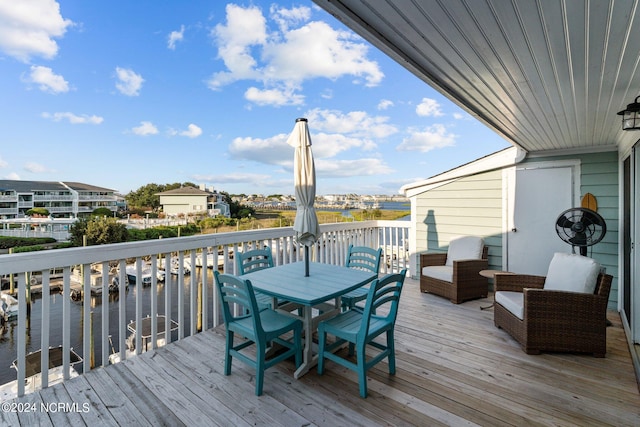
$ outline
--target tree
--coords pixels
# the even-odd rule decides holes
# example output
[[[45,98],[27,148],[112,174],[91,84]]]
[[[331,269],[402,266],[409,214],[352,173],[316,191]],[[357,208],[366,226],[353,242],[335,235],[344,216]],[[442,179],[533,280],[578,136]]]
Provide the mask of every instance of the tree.
[[[29,216],[41,216],[48,217],[50,214],[49,210],[43,207],[37,207],[29,209],[24,213]]]
[[[104,207],[101,207],[94,209],[92,213],[92,216],[100,216],[104,217],[105,216],[109,217],[113,216],[113,212],[109,209]]]
[[[245,218],[249,216],[249,214],[255,216],[255,210],[253,207],[247,206],[235,201],[233,201],[231,196],[226,192],[222,192],[218,193],[222,196],[223,201],[229,204],[230,210],[230,216],[233,218]]]
[[[124,242],[128,240],[128,232],[125,225],[117,222],[116,218],[108,217],[100,217],[96,216],[88,219],[78,219],[70,228],[71,241],[74,246],[82,246],[84,235],[87,240],[87,245],[95,245]]]

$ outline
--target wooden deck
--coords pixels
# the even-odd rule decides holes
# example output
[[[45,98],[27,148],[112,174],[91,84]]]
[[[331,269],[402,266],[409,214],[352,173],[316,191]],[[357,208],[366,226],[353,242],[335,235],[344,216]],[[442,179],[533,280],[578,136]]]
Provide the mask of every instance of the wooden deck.
[[[224,330],[210,330],[106,368],[99,368],[86,375],[15,400],[16,405],[33,404],[21,413],[0,411],[0,424],[15,426],[52,425],[61,426],[144,425],[157,426],[322,425],[326,426],[425,425],[591,425],[640,426],[640,396],[623,331],[616,313],[609,314],[614,325],[608,328],[607,358],[601,359],[583,355],[559,354],[526,355],[505,332],[494,327],[492,310],[479,310],[491,301],[487,299],[455,305],[441,298],[419,292],[417,281],[407,280],[402,298],[400,314],[396,328],[397,374],[389,377],[384,361],[370,372],[368,399],[359,398],[356,374],[328,361],[326,374],[320,377],[314,370],[299,380],[292,379],[293,363],[286,362],[266,371],[263,397],[254,396],[254,373],[238,361],[234,362],[231,376],[223,376]]]

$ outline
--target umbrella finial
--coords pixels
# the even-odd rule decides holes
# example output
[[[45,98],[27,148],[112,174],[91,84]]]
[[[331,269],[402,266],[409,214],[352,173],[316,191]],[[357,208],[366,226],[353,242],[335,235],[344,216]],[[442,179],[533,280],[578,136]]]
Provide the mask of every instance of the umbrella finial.
[[[297,117],[296,122],[302,121],[306,122],[308,121],[307,118],[298,118]]]

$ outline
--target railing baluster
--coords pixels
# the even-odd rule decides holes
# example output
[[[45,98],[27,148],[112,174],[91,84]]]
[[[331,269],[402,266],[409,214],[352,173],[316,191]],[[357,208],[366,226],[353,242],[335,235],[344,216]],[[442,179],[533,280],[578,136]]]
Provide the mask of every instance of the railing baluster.
[[[165,341],[168,345],[172,340],[171,325],[172,316],[171,311],[171,286],[167,287],[165,284],[164,295],[165,293]],[[165,265],[167,269],[170,269],[172,265],[172,259],[171,252],[168,252],[165,259],[166,261]],[[181,272],[179,267],[178,272],[179,273]],[[170,275],[171,279],[174,278]]]
[[[82,287],[83,321],[83,373],[88,373],[91,368],[91,333],[91,290],[90,288],[91,284],[90,280],[91,268],[90,264],[82,264]]]
[[[184,339],[184,321],[183,323],[184,315],[184,300],[184,251],[179,251],[178,256],[179,263],[178,286],[177,298],[178,296],[177,308],[178,336],[178,340]],[[166,329],[166,334],[170,334],[170,329]],[[171,315],[171,311],[169,311],[169,318]]]
[[[137,355],[142,354],[142,298],[141,296],[143,284],[142,283],[142,262],[141,257],[136,257],[135,266],[136,276],[135,291],[135,322],[136,326],[135,343],[135,351]]]
[[[102,345],[102,366],[108,366],[109,348],[108,338],[109,336],[109,312],[108,308],[109,296],[109,263],[106,261],[102,263],[102,293],[101,297],[102,301],[102,312],[101,327],[102,335],[101,339]]]
[[[71,333],[70,329],[71,319],[71,294],[70,285],[71,267],[67,266],[63,268],[63,285],[62,302],[63,306],[62,323],[62,337],[63,365],[63,380],[67,381],[70,377],[70,367]]]
[[[42,303],[41,334],[41,384],[42,388],[48,387],[49,381],[48,369],[49,363],[49,336],[50,330],[49,326],[50,322],[50,304],[49,277],[50,271],[47,269],[41,272],[42,278]]]
[[[17,374],[18,396],[19,398],[25,394],[26,351],[26,328],[27,310],[26,279],[25,274],[17,274],[17,284],[18,302],[17,353]]]
[[[213,269],[217,268],[217,247],[206,247],[202,250],[208,255],[210,249],[213,256],[211,261],[214,265],[208,266],[208,256],[203,255],[201,282],[201,287],[202,287],[200,295],[201,297],[199,307],[201,307],[200,320],[202,328],[198,331],[200,332],[208,329],[208,312],[207,308],[208,294],[208,268],[211,267]]]
[[[118,318],[119,342],[119,351],[121,360],[126,360],[126,351],[127,347],[126,342],[126,335],[127,323],[126,308],[127,292],[124,291],[125,284],[128,288],[128,279],[126,273],[126,259],[119,259],[119,284],[120,288],[119,301],[119,314]]]
[[[197,320],[196,297],[198,292],[197,277],[196,255],[196,251],[192,250],[190,259],[192,267],[190,278],[190,335],[194,335],[197,331]],[[204,263],[206,264],[207,248],[203,248],[201,254]],[[200,268],[201,275],[206,275],[206,269]]]
[[[157,259],[157,255],[153,255],[151,258],[151,299],[150,316],[152,320],[151,323],[151,348],[153,349],[157,348],[158,331],[157,318],[158,320],[157,299],[157,294],[158,282],[157,278],[158,274]],[[165,290],[169,285],[171,277],[165,268],[165,274],[164,278],[165,282]]]

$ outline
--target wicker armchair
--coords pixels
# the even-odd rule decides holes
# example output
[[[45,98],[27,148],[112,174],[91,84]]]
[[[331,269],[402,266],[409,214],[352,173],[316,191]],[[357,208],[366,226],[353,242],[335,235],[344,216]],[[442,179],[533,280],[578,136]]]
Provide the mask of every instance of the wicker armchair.
[[[596,357],[604,357],[606,352],[606,311],[612,279],[612,275],[598,274],[595,284],[595,291],[591,293],[544,289],[546,277],[516,274],[497,274],[495,278],[496,300],[494,307],[494,322],[496,326],[505,330],[518,342],[527,354],[538,354],[542,351],[561,352],[591,353]],[[518,301],[518,295],[522,305],[519,310],[514,310],[514,306],[509,299]]]
[[[450,244],[449,253],[425,253],[420,255],[420,291],[432,293],[450,299],[453,303],[458,304],[467,300],[487,297],[488,291],[488,280],[479,275],[480,271],[488,268],[488,261],[487,257],[488,247],[484,245],[482,239],[478,238],[465,237],[461,239],[477,239],[478,243],[476,243],[481,250],[481,255],[476,255],[477,259],[455,259],[451,262],[452,253],[451,249],[454,244],[454,239]]]

